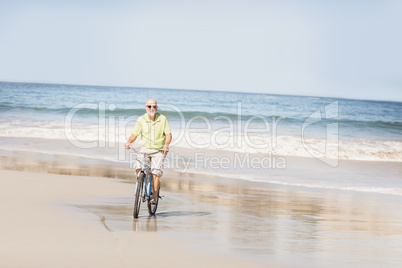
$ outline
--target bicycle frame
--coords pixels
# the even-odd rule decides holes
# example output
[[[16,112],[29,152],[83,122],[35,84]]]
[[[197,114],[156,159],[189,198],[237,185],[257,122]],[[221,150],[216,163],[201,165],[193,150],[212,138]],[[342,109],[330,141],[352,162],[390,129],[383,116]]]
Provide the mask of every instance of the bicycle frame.
[[[142,169],[140,171],[137,176],[136,188],[134,189],[137,189],[138,185],[138,180],[141,176],[140,177],[141,171],[145,175],[143,178],[143,185],[142,183],[143,188],[141,196],[144,200],[148,200],[151,198],[152,194],[152,181],[153,177],[151,173],[150,174],[151,168],[147,161],[149,159],[149,155],[148,155],[144,153],[144,157],[141,164]]]
[[[159,188],[157,192],[157,197],[154,203],[151,203],[151,198],[153,190],[152,185],[153,177],[151,173],[151,167],[148,163],[148,159],[150,159],[150,156],[159,152],[159,151],[150,154],[142,152],[138,152],[133,148],[131,148],[139,154],[143,154],[144,156],[140,164],[142,169],[138,172],[135,190],[134,212],[133,214],[134,218],[138,218],[140,207],[141,202],[147,201],[149,215],[151,216],[155,214],[158,206],[159,194]],[[138,189],[139,186],[142,189]]]

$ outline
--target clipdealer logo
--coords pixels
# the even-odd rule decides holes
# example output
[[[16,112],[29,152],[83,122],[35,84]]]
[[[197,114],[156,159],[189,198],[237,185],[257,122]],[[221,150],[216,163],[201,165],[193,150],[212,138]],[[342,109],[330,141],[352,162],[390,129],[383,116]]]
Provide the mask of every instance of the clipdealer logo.
[[[277,148],[280,152],[285,140],[278,144],[278,127],[285,116],[272,116],[271,118],[255,115],[244,118],[241,100],[237,104],[237,114],[231,117],[219,115],[213,118],[197,115],[190,118],[185,118],[184,114],[179,107],[169,104],[160,105],[161,110],[177,114],[176,121],[179,126],[171,144],[172,148],[176,145],[186,148],[189,147],[195,150],[191,159],[193,165],[199,167],[203,166],[215,168],[269,168],[286,168],[286,159],[276,153]],[[100,148],[116,148],[118,152],[118,161],[127,161],[127,151],[119,144],[127,139],[128,126],[135,123],[139,115],[123,116],[116,116],[114,112],[117,107],[113,104],[108,104],[104,101],[97,103],[81,103],[76,105],[66,114],[64,132],[68,141],[75,146],[83,149]],[[308,154],[333,167],[337,167],[339,153],[338,124],[334,119],[338,118],[338,101],[335,101],[309,115],[301,127],[301,146]],[[75,128],[74,120],[75,116],[80,117],[81,111],[86,109],[94,110],[90,113],[97,116],[97,125],[83,126],[76,122],[79,128]],[[326,137],[313,144],[307,137],[308,130],[325,123]],[[199,149],[216,149],[223,150],[232,157],[207,156],[206,154],[199,154]],[[174,155],[170,166],[175,167],[174,162],[186,163],[186,158],[179,159],[179,155]],[[258,155],[247,153],[250,149],[260,154]],[[200,140],[201,135],[204,140]]]

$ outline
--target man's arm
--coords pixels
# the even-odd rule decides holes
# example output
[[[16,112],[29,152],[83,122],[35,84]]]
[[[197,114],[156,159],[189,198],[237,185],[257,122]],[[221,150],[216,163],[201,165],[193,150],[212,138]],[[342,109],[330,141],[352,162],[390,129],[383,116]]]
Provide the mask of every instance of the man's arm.
[[[169,145],[171,142],[172,138],[172,134],[171,133],[166,135],[165,144],[162,150],[164,154],[167,154],[169,151]]]
[[[137,136],[133,134],[129,137],[129,138],[127,142],[126,142],[124,146],[125,146],[126,149],[129,149],[130,144],[134,142],[136,140]]]

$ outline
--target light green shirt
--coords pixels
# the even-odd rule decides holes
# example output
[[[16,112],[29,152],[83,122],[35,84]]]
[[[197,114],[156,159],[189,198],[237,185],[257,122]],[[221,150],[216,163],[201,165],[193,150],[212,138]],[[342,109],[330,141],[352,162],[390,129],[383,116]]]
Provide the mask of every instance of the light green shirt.
[[[150,120],[147,113],[138,118],[136,123],[132,132],[135,136],[139,136],[141,133],[141,140],[144,148],[158,150],[162,149],[165,144],[166,136],[171,133],[171,131],[166,117],[160,113],[156,113],[154,123]]]

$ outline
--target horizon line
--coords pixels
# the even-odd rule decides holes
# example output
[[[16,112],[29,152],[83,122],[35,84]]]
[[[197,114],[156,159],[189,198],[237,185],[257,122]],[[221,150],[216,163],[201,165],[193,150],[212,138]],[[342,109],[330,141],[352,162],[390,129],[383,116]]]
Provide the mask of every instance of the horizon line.
[[[226,90],[228,91],[220,90],[196,89],[172,88],[152,87],[130,86],[103,85],[87,84],[69,84],[49,82],[28,82],[6,81],[1,81],[0,79],[0,83],[28,84],[49,85],[75,86],[94,87],[111,87],[124,88],[147,89],[154,89],[171,90],[192,91],[211,92],[226,93],[249,94],[279,96],[284,96],[305,97],[326,98],[333,99],[356,100],[368,101],[387,102],[391,102],[402,103],[402,101],[388,100],[366,99],[339,97],[322,96],[316,95],[307,95],[285,94],[270,93],[252,92],[236,91]]]

